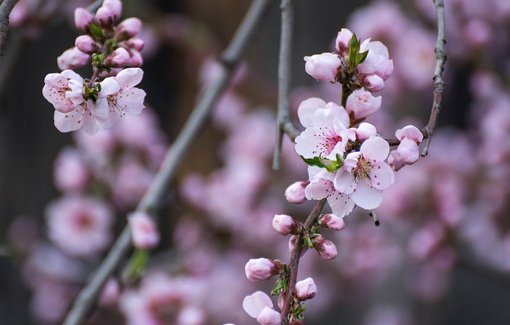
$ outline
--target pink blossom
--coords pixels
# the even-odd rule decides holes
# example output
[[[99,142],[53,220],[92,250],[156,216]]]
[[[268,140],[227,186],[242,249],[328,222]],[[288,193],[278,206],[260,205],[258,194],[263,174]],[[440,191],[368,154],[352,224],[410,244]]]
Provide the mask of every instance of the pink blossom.
[[[153,173],[134,159],[125,159],[119,162],[117,174],[114,179],[112,184],[113,198],[116,204],[123,207],[131,207],[139,201],[149,186],[153,178]]]
[[[285,197],[288,202],[296,204],[299,204],[305,201],[305,188],[308,184],[308,182],[304,182],[300,181],[292,184],[286,189],[285,193]]]
[[[107,109],[106,128],[117,122],[119,119],[127,114],[132,115],[137,115],[145,108],[144,103],[144,99],[146,94],[143,90],[136,87],[141,81],[143,77],[143,71],[139,68],[127,68],[118,73],[116,77],[107,77],[101,84],[108,82],[114,84],[118,84],[117,89],[113,88],[112,91],[103,92],[104,86],[99,94],[99,98],[97,102],[97,106],[107,105]]]
[[[376,136],[377,132],[375,126],[369,123],[364,122],[359,124],[357,128],[355,130],[357,140],[363,141],[373,136]]]
[[[402,140],[405,138],[415,141],[417,143],[421,143],[423,140],[423,133],[416,127],[412,125],[408,125],[400,129],[398,129],[395,133],[395,137],[396,135],[397,139]]]
[[[257,318],[261,312],[265,307],[273,308],[273,303],[268,295],[261,291],[256,291],[256,292],[244,298],[242,305],[247,314],[253,318]]]
[[[95,15],[95,19],[103,26],[110,26],[116,21],[120,18],[121,13],[122,9],[122,2],[119,0],[105,0],[102,5],[97,11]]]
[[[335,178],[335,174],[331,173],[324,169],[312,166],[308,166],[308,171],[310,179],[310,183],[305,190],[306,197],[310,200],[319,200],[326,198],[329,205],[333,213],[339,217],[342,218],[352,212],[354,205],[354,201],[346,194],[340,192],[335,189],[333,182]]]
[[[31,10],[29,1],[25,0],[19,0],[15,5],[9,15],[9,23],[11,27],[17,27],[21,26],[24,22],[26,22]]]
[[[56,110],[63,113],[67,113],[73,110],[78,105],[82,104],[84,101],[82,93],[83,89],[83,78],[71,70],[65,70],[59,74],[57,73],[51,73],[46,76],[44,80],[45,84],[42,91],[44,97],[54,106]]]
[[[302,101],[299,105],[298,110],[298,115],[300,122],[305,128],[309,127],[313,127],[314,123],[314,119],[315,111],[320,108],[324,108],[327,104],[325,101],[319,98],[312,97]]]
[[[118,303],[120,296],[120,287],[119,282],[114,278],[112,278],[108,280],[108,281],[105,285],[100,296],[99,300],[99,304],[103,306],[114,306]]]
[[[144,49],[145,45],[145,41],[142,39],[138,37],[135,37],[131,38],[125,42],[126,47],[136,49],[137,51],[141,51]]]
[[[260,313],[256,318],[260,325],[280,325],[281,323],[281,317],[279,313],[273,309],[269,307],[264,307]]]
[[[341,65],[341,61],[337,54],[331,53],[323,53],[310,56],[304,56],[305,64],[305,71],[311,76],[317,80],[322,81],[326,81],[335,82],[337,73]]]
[[[142,27],[142,23],[140,19],[132,17],[124,20],[118,25],[115,32],[118,39],[127,39],[135,36],[139,33],[140,33]]]
[[[347,99],[346,105],[346,109],[352,117],[356,120],[364,119],[365,118],[379,110],[381,106],[382,100],[381,96],[375,97],[368,91],[362,88],[356,90],[351,93]]]
[[[368,90],[372,92],[376,92],[380,91],[384,89],[384,80],[379,76],[375,74],[370,74],[372,75],[368,75],[363,78],[363,86]]]
[[[60,152],[54,166],[54,180],[57,187],[62,191],[79,192],[85,189],[89,182],[91,177],[89,170],[79,152],[73,148],[66,148]]]
[[[278,273],[278,267],[276,263],[266,258],[260,258],[256,259],[251,259],[246,263],[245,268],[246,277],[251,281],[267,280],[274,275]]]
[[[347,54],[348,54],[349,48],[349,44],[353,36],[353,34],[350,30],[346,28],[342,28],[339,32],[336,39],[335,44],[337,51],[343,56]]]
[[[342,230],[345,226],[345,223],[343,219],[334,214],[325,214],[321,216],[319,220],[319,224],[329,229],[338,231]]]
[[[348,194],[353,201],[359,206],[365,209],[374,209],[379,206],[382,201],[382,191],[390,186],[394,181],[394,173],[390,166],[384,160],[388,157],[389,151],[389,143],[377,135],[368,139],[362,144],[359,152],[353,152],[348,154],[344,162],[343,168],[339,170],[334,180],[334,185],[337,190],[342,193]]]
[[[181,310],[177,318],[176,325],[200,325],[205,324],[205,317],[206,317],[204,312],[202,309],[195,306],[188,306]]]
[[[288,215],[280,214],[274,216],[272,223],[273,228],[278,232],[284,236],[295,232],[296,230],[297,225],[295,220],[290,216]]]
[[[87,29],[88,25],[92,22],[93,18],[93,16],[87,9],[79,7],[75,9],[74,13],[74,17],[75,25],[79,30],[84,31]]]
[[[317,292],[317,288],[315,283],[313,279],[309,277],[296,283],[295,290],[296,297],[300,300],[306,300],[314,298]]]
[[[126,66],[131,67],[140,67],[143,63],[143,58],[141,54],[138,50],[134,49],[130,49],[130,57],[127,63],[126,62]]]
[[[391,152],[388,158],[388,164],[396,171],[400,170],[403,166],[412,164],[416,162],[419,158],[419,148],[418,144],[414,141],[410,139],[404,138],[400,143],[397,148],[397,149]]]
[[[318,236],[314,238],[313,237],[313,241],[314,247],[322,258],[327,260],[331,260],[335,258],[338,254],[337,249],[335,245],[332,241],[326,239],[321,235]]]
[[[106,58],[105,63],[113,67],[125,67],[129,61],[130,59],[130,55],[128,51],[124,48],[120,47],[116,49]]]
[[[158,232],[157,227],[152,218],[145,212],[141,211],[137,211],[129,215],[128,220],[131,230],[133,244],[136,248],[141,249],[149,249],[155,247],[159,242],[160,237]]]
[[[349,117],[347,111],[342,107],[330,102],[323,108],[315,109],[313,118],[309,121],[309,125],[296,139],[296,144],[295,149],[298,154],[306,158],[311,158],[316,157],[327,158],[331,160],[336,160],[337,155],[343,156],[346,144],[353,134],[349,133],[347,129],[349,125]]]
[[[378,41],[372,42],[368,39],[363,41],[360,47],[360,53],[368,50],[368,54],[364,62],[358,65],[358,71],[363,75],[370,75],[374,74],[378,76],[384,80],[388,79],[391,75],[393,71],[393,61],[389,57],[389,53],[387,47],[382,43]]]
[[[88,63],[90,59],[90,55],[81,51],[77,47],[73,47],[63,52],[57,59],[58,67],[62,70],[66,70],[70,69],[71,70],[84,66]]]
[[[76,196],[68,196],[51,203],[48,207],[46,213],[48,223],[49,237],[63,250],[71,254],[80,256],[96,254],[105,248],[109,243],[111,239],[110,227],[113,220],[111,210],[103,202],[93,199]]]

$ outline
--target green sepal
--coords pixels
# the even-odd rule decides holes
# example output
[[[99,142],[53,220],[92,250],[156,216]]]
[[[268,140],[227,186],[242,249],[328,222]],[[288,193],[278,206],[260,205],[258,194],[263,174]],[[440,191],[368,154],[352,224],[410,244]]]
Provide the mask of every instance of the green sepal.
[[[271,295],[273,296],[277,296],[282,292],[287,290],[287,284],[286,280],[281,277],[277,280],[275,288],[272,290]]]
[[[322,168],[326,168],[326,165],[323,163],[321,158],[320,157],[306,158],[300,155],[300,156],[305,163],[310,166],[316,166]]]
[[[349,42],[349,66],[352,71],[356,66],[358,64],[356,63],[359,52],[360,46],[360,42],[356,35],[354,33]]]
[[[104,35],[103,29],[94,23],[90,23],[88,26],[88,28],[94,39],[102,39]]]
[[[304,236],[304,240],[305,244],[308,248],[313,248],[314,246],[312,241],[309,236]]]
[[[135,279],[140,277],[145,269],[149,255],[149,254],[148,250],[146,250],[136,249],[133,254],[129,262],[127,269],[128,269],[127,274],[127,278],[130,279]]]
[[[356,65],[363,63],[368,55],[368,50],[364,52],[358,54],[356,60]]]

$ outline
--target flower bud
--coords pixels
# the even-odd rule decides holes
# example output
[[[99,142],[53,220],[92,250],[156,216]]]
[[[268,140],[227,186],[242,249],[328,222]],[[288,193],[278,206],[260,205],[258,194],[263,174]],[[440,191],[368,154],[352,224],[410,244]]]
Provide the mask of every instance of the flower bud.
[[[93,19],[93,15],[87,10],[79,7],[75,9],[74,13],[74,17],[75,25],[78,30],[85,31],[90,23],[91,23]]]
[[[253,281],[266,280],[278,273],[279,269],[278,265],[273,261],[266,258],[260,258],[256,259],[250,259],[245,266],[245,273],[248,280]]]
[[[273,309],[269,307],[265,306],[260,313],[257,318],[256,317],[258,323],[262,325],[280,325],[281,323],[281,317],[279,313]]]
[[[338,69],[341,65],[341,61],[337,54],[329,53],[324,53],[316,55],[307,56],[303,59],[306,61],[305,65],[305,69],[308,74],[317,80],[322,81],[326,81],[335,82]]]
[[[85,53],[92,53],[98,50],[98,47],[94,40],[93,40],[91,36],[87,35],[81,35],[76,38],[75,43],[76,48]]]
[[[381,96],[375,97],[368,91],[362,88],[363,89],[358,89],[352,92],[347,99],[346,106],[346,110],[357,120],[363,119],[367,117],[375,112],[380,109],[382,101]]]
[[[415,141],[417,143],[421,143],[422,140],[423,142],[423,135],[421,131],[416,127],[412,125],[408,125],[398,130],[394,133],[398,139],[402,141],[405,138]]]
[[[142,27],[142,23],[140,19],[132,17],[124,20],[117,26],[115,34],[116,34],[116,38],[121,40],[126,39],[128,39],[135,36],[140,32]]]
[[[388,163],[396,172],[406,165],[410,165],[415,163],[419,158],[419,147],[417,143],[413,140],[407,138],[403,138],[400,143],[396,150],[393,150],[390,154],[388,158]]]
[[[368,90],[372,92],[376,92],[380,91],[384,89],[384,80],[379,76],[375,74],[371,74],[366,76],[363,80],[363,86]]]
[[[353,34],[350,30],[346,28],[342,28],[338,34],[336,40],[336,48],[339,53],[343,56],[349,53],[349,44],[353,36]]]
[[[282,214],[280,215],[275,215],[272,222],[273,228],[282,235],[286,236],[286,235],[296,232],[296,228],[297,226],[296,222],[292,217],[287,215]]]
[[[130,59],[130,55],[128,51],[124,48],[120,47],[115,50],[106,58],[105,63],[110,66],[115,67],[124,67],[128,66],[128,63]]]
[[[317,288],[315,283],[313,279],[310,277],[296,283],[295,289],[295,293],[296,297],[300,300],[306,300],[311,299],[315,296],[317,292]]]
[[[136,248],[141,249],[149,249],[155,247],[159,242],[160,237],[155,224],[151,217],[147,213],[143,212],[133,212],[128,218],[128,222],[131,229],[132,238],[133,244]]]
[[[334,214],[330,213],[331,214],[324,214],[319,220],[319,224],[329,229],[338,231],[342,230],[345,226],[345,223],[343,219]]]
[[[134,50],[141,51],[144,47],[145,43],[144,42],[141,38],[133,37],[135,38],[131,38],[125,42],[126,46],[126,47],[136,49]]]
[[[75,47],[74,47],[65,51],[57,58],[57,62],[58,66],[61,70],[65,70],[69,69],[72,70],[84,66],[88,63],[90,59],[90,55],[82,52]]]
[[[127,63],[129,67],[140,67],[143,63],[143,58],[140,52],[135,49],[133,49],[129,52],[131,52],[131,55]]]
[[[362,141],[367,139],[373,136],[376,136],[377,132],[375,126],[369,123],[365,122],[361,123],[360,124],[355,130],[357,140]]]
[[[95,17],[101,26],[105,27],[109,27],[113,25],[120,17],[122,9],[122,4],[120,0],[105,0],[102,5],[97,11]]]
[[[337,255],[337,250],[335,244],[329,240],[325,239],[323,236],[319,235],[313,239],[314,246],[317,251],[322,258],[327,260],[331,260],[335,258]]]
[[[299,204],[305,201],[305,189],[308,182],[304,182],[300,181],[292,184],[286,189],[285,193],[285,197],[288,202],[296,204]]]
[[[269,296],[261,291],[257,291],[250,295],[245,297],[243,300],[242,306],[246,313],[253,318],[257,318],[261,311],[266,307],[272,308],[273,304]]]

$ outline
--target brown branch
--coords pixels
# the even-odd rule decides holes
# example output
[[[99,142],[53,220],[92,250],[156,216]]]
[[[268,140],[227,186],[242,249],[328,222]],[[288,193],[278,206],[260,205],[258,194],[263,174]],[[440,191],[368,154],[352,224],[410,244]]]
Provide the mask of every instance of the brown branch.
[[[293,19],[294,17],[293,0],[282,0],[281,5],[281,28],[279,57],[278,78],[278,105],[277,118],[276,141],[272,166],[274,170],[279,170],[281,161],[281,152],[283,137],[284,134],[288,134],[293,141],[300,133],[291,120],[289,116],[289,94],[291,74],[292,52]]]
[[[219,60],[221,70],[216,78],[206,90],[177,138],[167,153],[164,161],[156,176],[138,206],[136,211],[149,211],[157,209],[167,192],[168,187],[185,155],[209,117],[213,107],[224,90],[228,87],[234,70],[252,39],[256,34],[257,29],[272,0],[254,0],[240,26],[229,45]],[[82,324],[96,303],[98,296],[106,281],[119,266],[121,262],[131,247],[131,235],[130,228],[126,226],[101,264],[77,297],[72,308],[64,321],[64,325],[73,325]]]
[[[290,306],[294,295],[295,287],[297,280],[297,275],[302,251],[304,247],[303,233],[309,232],[317,220],[327,200],[323,199],[318,202],[305,221],[303,228],[303,232],[297,236],[294,248],[291,253],[291,257],[289,263],[289,278],[287,283],[287,287],[281,312],[282,325],[288,325],[289,321]]]
[[[14,6],[17,2],[19,0],[3,0],[0,5],[0,55],[2,55],[6,40],[9,28],[9,16]]]

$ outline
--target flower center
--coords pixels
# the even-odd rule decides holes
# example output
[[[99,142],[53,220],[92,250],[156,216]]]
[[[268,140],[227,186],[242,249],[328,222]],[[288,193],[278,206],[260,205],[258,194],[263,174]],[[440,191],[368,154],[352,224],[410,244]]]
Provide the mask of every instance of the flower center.
[[[356,165],[353,169],[353,174],[356,178],[361,179],[369,179],[370,177],[371,166],[370,161],[366,159],[365,159],[362,154],[358,159]]]

